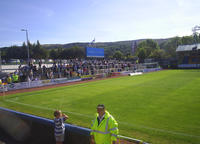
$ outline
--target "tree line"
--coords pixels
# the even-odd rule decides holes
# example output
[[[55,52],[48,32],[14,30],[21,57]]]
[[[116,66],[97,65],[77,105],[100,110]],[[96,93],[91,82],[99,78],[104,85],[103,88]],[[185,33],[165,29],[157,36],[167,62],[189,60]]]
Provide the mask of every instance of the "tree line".
[[[37,42],[32,44],[29,41],[28,44],[28,48],[27,45],[25,42],[21,45],[23,46],[14,46],[3,48],[1,50],[1,58],[5,60],[14,59],[18,59],[27,60],[28,54],[28,49],[29,47],[29,52],[30,58],[35,59],[54,59],[52,60],[61,59],[67,59],[80,58],[84,58],[85,56],[85,49],[82,47],[74,46],[70,48],[66,49],[62,48],[62,47],[54,49],[47,49],[42,46],[38,40]]]
[[[170,39],[165,42],[164,42],[159,45],[154,41],[150,39],[144,41],[138,44],[136,53],[135,55],[139,58],[140,62],[144,62],[144,59],[151,58],[158,60],[163,59],[167,59],[176,58],[176,50],[179,45],[188,45],[200,43],[200,33],[198,36],[197,34],[195,35],[179,37],[175,37]]]
[[[191,44],[200,43],[200,35],[197,34],[195,35],[179,37],[174,37],[167,40],[159,44],[154,40],[152,39],[148,39],[141,41],[137,44],[135,40],[134,49],[135,51],[133,55],[132,49],[133,47],[133,41],[125,42],[102,43],[97,44],[97,47],[104,48],[105,52],[105,58],[111,58],[127,60],[134,60],[139,59],[139,62],[144,62],[144,59],[150,58],[157,59],[155,60],[163,59],[176,58],[176,48],[180,45],[187,45]],[[66,48],[62,47],[62,45],[57,48],[53,48],[49,49],[41,45],[39,41],[35,42],[37,43],[32,43],[32,45],[29,41],[28,43],[30,58],[37,59],[54,59],[52,60],[61,59],[68,59],[81,58],[85,58],[86,52],[85,54],[85,49],[86,45],[80,44],[82,45],[74,44],[69,46],[71,47]],[[25,42],[20,46],[14,46],[3,48],[1,48],[1,55],[2,59],[8,60],[11,59],[21,59],[26,60],[27,58],[27,45]]]
[[[136,40],[134,45],[133,44],[128,43],[115,48],[114,47],[110,47],[110,49],[104,49],[108,51],[107,52],[106,55],[111,58],[122,59],[127,59],[129,60],[134,59],[134,60],[138,59],[140,63],[143,63],[145,59],[153,59],[157,61],[167,59],[167,60],[172,59],[176,59],[176,50],[179,45],[189,45],[193,44],[200,43],[200,34],[196,34],[194,35],[179,37],[175,37],[168,39],[163,42],[159,43],[152,39],[148,39],[138,42],[140,43],[136,43]],[[134,55],[132,51],[132,50],[133,46],[134,46]]]

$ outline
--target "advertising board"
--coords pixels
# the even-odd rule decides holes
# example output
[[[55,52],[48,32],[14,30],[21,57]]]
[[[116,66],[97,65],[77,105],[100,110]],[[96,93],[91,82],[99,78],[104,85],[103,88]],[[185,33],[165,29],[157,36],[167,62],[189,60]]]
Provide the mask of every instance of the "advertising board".
[[[104,49],[102,48],[96,48],[90,47],[86,47],[86,56],[89,57],[96,57],[103,58],[104,56]]]

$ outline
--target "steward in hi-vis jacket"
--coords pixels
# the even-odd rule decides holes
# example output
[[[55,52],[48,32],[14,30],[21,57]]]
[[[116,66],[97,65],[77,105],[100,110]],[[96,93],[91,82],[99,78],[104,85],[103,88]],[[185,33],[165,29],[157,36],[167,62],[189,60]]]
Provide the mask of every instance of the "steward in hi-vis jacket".
[[[90,132],[91,138],[91,144],[116,144],[118,132],[118,125],[117,121],[113,118],[113,116],[109,114],[109,112],[105,110],[105,106],[103,104],[99,104],[97,107],[97,114],[95,118],[92,123],[91,130],[91,134]]]

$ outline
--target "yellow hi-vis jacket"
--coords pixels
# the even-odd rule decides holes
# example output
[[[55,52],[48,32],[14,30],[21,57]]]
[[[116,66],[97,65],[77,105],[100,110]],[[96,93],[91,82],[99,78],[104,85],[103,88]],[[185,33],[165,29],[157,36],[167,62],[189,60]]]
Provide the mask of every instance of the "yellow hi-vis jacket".
[[[17,74],[14,74],[13,77],[13,82],[18,82],[19,78]]]
[[[112,144],[112,141],[117,141],[118,129],[118,124],[116,120],[112,117],[113,116],[108,113],[110,112],[105,111],[105,115],[103,120],[101,121],[99,125],[98,124],[98,119],[97,121],[98,113],[92,123],[91,130],[90,136],[91,135],[93,135],[94,136],[95,144]]]

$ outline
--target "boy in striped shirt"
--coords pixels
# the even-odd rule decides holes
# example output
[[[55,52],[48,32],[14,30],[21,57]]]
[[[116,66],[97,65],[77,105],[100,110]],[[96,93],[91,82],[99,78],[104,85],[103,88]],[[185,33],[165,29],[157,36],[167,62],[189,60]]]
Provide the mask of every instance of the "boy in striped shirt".
[[[65,132],[65,127],[64,122],[67,118],[68,120],[68,116],[60,111],[61,110],[56,110],[54,113],[55,118],[54,119],[55,128],[54,129],[55,134],[56,144],[63,144],[64,140]]]

